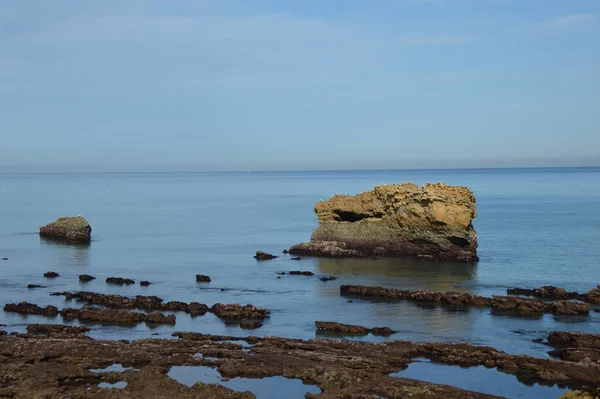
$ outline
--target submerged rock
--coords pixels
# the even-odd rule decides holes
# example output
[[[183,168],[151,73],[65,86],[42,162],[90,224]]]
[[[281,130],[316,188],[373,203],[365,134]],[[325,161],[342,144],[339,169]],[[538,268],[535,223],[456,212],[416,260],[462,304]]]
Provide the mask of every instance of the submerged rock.
[[[263,323],[259,321],[253,320],[244,320],[240,322],[240,327],[244,329],[255,329],[259,328],[263,326]]]
[[[49,316],[54,316],[58,315],[59,311],[55,306],[49,305],[44,308],[37,305],[26,302],[22,302],[18,304],[6,304],[4,308],[4,312],[12,312],[22,314],[40,315]]]
[[[313,276],[314,274],[313,272],[309,271],[289,271],[288,275],[298,275],[309,276]]]
[[[269,310],[260,308],[250,304],[244,306],[237,304],[226,304],[216,303],[209,310],[218,317],[224,319],[239,319],[243,318],[248,319],[263,319],[269,316],[270,312]]]
[[[262,251],[257,251],[255,256],[254,257],[255,259],[260,261],[265,260],[269,260],[274,259],[279,257]]]
[[[372,190],[354,196],[336,195],[326,201],[317,203],[315,209],[320,225],[313,231],[310,242],[299,244],[289,249],[292,255],[308,255],[334,257],[409,256],[422,259],[470,262],[479,261],[476,253],[477,245],[477,236],[471,221],[476,215],[475,197],[471,191],[465,187],[429,183],[421,187],[411,183],[377,186]]]
[[[91,281],[95,279],[95,277],[85,274],[83,274],[79,276],[79,281],[83,282],[87,282]]]
[[[63,217],[59,218],[54,222],[40,228],[40,236],[47,238],[67,241],[77,243],[89,243],[91,239],[91,232],[92,230],[88,222],[82,216],[77,216],[75,217]]]
[[[393,334],[396,332],[388,327],[382,327],[368,328],[363,326],[357,325],[353,325],[345,324],[334,322],[330,322],[316,321],[315,323],[317,330],[322,331],[327,331],[339,334],[358,335],[365,335],[369,333],[376,335],[388,336]]]
[[[199,282],[204,282],[208,283],[211,282],[211,278],[209,276],[205,275],[198,274],[197,276],[196,274],[196,281]]]
[[[61,316],[66,319],[74,319],[112,323],[130,323],[145,322],[159,324],[175,324],[176,318],[171,314],[167,316],[161,313],[155,312],[146,314],[122,309],[101,308],[86,306],[78,309],[70,308],[66,308],[60,311]]]
[[[320,280],[325,282],[328,281],[332,281],[337,279],[337,277],[333,276],[327,276],[325,277],[321,277]]]
[[[118,277],[110,277],[106,279],[106,283],[118,285],[131,285],[135,283],[135,281],[131,279]]]
[[[45,288],[46,288],[46,286],[35,284],[28,284],[27,287],[28,289]]]
[[[563,288],[552,286],[543,286],[537,289],[515,288],[507,289],[507,294],[512,295],[518,295],[531,296],[539,298],[545,300],[560,300],[575,299],[583,301],[588,301],[588,295],[584,294],[580,294],[576,292],[568,292]]]
[[[52,271],[51,271],[44,273],[44,275],[43,276],[47,278],[55,278],[61,276],[57,273]]]
[[[31,324],[26,327],[27,332],[31,334],[46,335],[61,335],[59,336],[68,335],[76,335],[83,334],[90,331],[90,329],[86,327],[80,326],[71,326],[48,324]]]
[[[152,284],[151,282],[144,280],[142,281],[140,281],[140,286],[142,286],[146,287]]]

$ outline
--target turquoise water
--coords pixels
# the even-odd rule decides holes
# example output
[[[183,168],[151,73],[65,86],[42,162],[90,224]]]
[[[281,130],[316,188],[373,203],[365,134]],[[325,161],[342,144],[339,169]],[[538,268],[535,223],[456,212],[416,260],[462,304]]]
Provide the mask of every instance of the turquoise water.
[[[465,291],[484,295],[503,294],[508,286],[533,287],[550,284],[585,292],[600,282],[600,168],[569,168],[561,169],[451,170],[310,172],[68,174],[0,174],[0,256],[9,258],[0,262],[0,304],[25,300],[42,305],[66,306],[61,298],[48,296],[53,291],[82,289],[105,293],[157,295],[167,300],[253,304],[273,310],[271,317],[255,334],[315,338],[314,320],[336,321],[369,326],[388,326],[400,332],[387,339],[465,341],[492,346],[510,352],[546,356],[547,347],[530,342],[554,330],[600,331],[600,313],[592,313],[590,317],[555,317],[549,314],[535,320],[491,315],[489,309],[454,312],[439,308],[425,308],[409,303],[388,304],[357,300],[350,303],[339,295],[340,284],[382,285],[391,287]],[[479,235],[479,264],[470,265],[395,259],[365,260],[335,260],[307,258],[295,262],[283,255],[277,260],[257,263],[252,256],[259,249],[278,254],[285,248],[308,239],[317,222],[313,209],[316,202],[336,193],[356,194],[377,184],[407,181],[422,184],[435,181],[470,186],[477,198],[478,216],[474,223]],[[246,336],[249,332],[223,323],[211,314],[194,319],[177,313],[177,325],[151,329],[142,324],[134,328],[92,326],[91,335],[98,338],[139,338],[155,333],[167,337],[175,330]],[[38,228],[62,215],[84,215],[93,227],[93,241],[89,247],[62,246],[39,240]],[[28,317],[0,312],[0,324],[9,324],[5,329],[22,331],[27,323],[47,321],[40,317]],[[150,287],[105,285],[104,279],[110,275],[154,282]],[[323,283],[316,277],[287,276],[277,279],[277,271],[310,270],[319,275],[335,274],[339,279]],[[77,277],[84,272],[99,278],[87,284],[79,284]],[[212,279],[211,284],[196,284],[195,274],[208,274]],[[53,280],[43,279],[42,274],[52,269],[62,276]],[[46,289],[29,290],[24,287],[30,283],[48,285]],[[358,339],[378,341],[387,338],[368,336]],[[51,322],[61,323],[60,316]]]

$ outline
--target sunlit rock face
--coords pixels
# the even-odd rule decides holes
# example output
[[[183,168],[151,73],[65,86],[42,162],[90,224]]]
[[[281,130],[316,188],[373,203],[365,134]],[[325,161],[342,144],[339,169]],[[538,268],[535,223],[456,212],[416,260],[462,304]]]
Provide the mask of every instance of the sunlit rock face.
[[[477,235],[471,222],[476,216],[476,198],[468,187],[452,186],[441,183],[433,184],[429,183],[421,187],[411,183],[377,186],[372,190],[354,196],[344,195],[336,195],[327,200],[316,204],[315,211],[320,224],[313,232],[310,242],[299,244],[290,249],[291,254],[333,257],[408,256],[422,259],[467,262],[477,262]]]

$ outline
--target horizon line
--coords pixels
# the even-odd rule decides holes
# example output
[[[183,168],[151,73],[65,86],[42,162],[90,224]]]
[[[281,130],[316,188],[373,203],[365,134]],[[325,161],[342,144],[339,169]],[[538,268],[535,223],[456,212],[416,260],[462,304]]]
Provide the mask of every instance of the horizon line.
[[[481,167],[466,167],[418,168],[375,168],[353,169],[280,169],[266,170],[262,169],[256,170],[174,170],[164,171],[154,170],[142,171],[138,170],[122,171],[63,171],[49,172],[37,171],[23,172],[15,171],[9,172],[0,170],[0,175],[5,174],[21,174],[25,175],[30,174],[97,174],[140,174],[153,173],[160,174],[183,173],[254,173],[313,172],[357,172],[380,171],[470,171],[501,170],[526,170],[571,169],[589,169],[600,168],[600,164],[596,165],[585,165],[577,166],[573,165],[565,166],[515,166]]]

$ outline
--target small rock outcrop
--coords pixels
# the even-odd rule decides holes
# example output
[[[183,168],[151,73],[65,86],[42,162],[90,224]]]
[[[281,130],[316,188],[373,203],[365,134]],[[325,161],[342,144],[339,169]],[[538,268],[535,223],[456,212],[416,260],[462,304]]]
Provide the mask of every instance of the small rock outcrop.
[[[131,279],[118,277],[109,277],[106,279],[106,283],[110,284],[119,285],[131,285],[135,283],[135,281]]]
[[[151,285],[152,283],[148,281],[144,280],[142,281],[140,281],[140,286],[147,287]]]
[[[209,283],[211,282],[211,278],[209,276],[205,275],[198,274],[197,276],[196,274],[196,282],[202,282]]]
[[[89,243],[91,240],[91,227],[87,221],[81,216],[77,216],[75,217],[63,217],[59,218],[54,222],[40,228],[40,236],[47,238],[77,243]]]
[[[380,335],[387,336],[391,335],[396,332],[388,327],[376,327],[370,329],[366,327],[358,325],[351,325],[334,322],[315,321],[315,324],[318,331],[326,331],[335,333],[339,334],[356,335],[366,335],[371,332],[374,335]]]
[[[55,316],[59,314],[58,308],[54,307],[56,306],[49,305],[44,308],[37,305],[26,302],[22,302],[17,304],[6,304],[4,308],[4,312],[12,312],[22,314],[40,315],[49,316]]]
[[[597,287],[592,289],[588,291],[587,296],[588,298],[588,302],[594,304],[600,304],[600,283]]]
[[[215,303],[210,309],[211,312],[221,319],[262,319],[269,317],[270,311],[266,309],[259,308],[250,304],[244,306],[237,304],[227,304]]]
[[[91,281],[95,279],[95,277],[85,274],[83,274],[79,276],[79,281],[82,282],[87,282]]]
[[[468,262],[477,262],[477,236],[471,221],[476,217],[475,198],[471,190],[465,187],[429,183],[421,187],[411,183],[377,186],[372,190],[354,196],[336,195],[328,200],[316,204],[315,211],[320,225],[313,231],[310,242],[298,244],[290,248],[290,254],[334,257],[410,256],[421,259]]]
[[[56,272],[50,271],[45,273],[44,272],[44,277],[47,278],[55,278],[61,276]]]
[[[274,259],[279,257],[262,251],[257,251],[254,257],[254,258],[259,261],[268,260]]]

